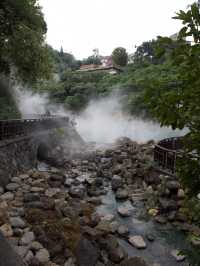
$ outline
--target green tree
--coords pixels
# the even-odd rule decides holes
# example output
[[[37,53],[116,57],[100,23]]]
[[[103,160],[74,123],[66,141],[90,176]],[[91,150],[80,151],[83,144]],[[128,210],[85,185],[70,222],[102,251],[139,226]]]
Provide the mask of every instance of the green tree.
[[[146,99],[154,115],[158,118],[162,125],[172,126],[174,128],[182,128],[186,127],[190,130],[185,139],[185,152],[180,160],[178,164],[180,176],[184,185],[188,188],[190,195],[197,195],[200,191],[200,103],[200,52],[200,15],[199,8],[195,2],[186,12],[180,11],[175,18],[181,20],[184,26],[179,33],[179,39],[176,47],[170,54],[170,67],[177,70],[175,78],[170,80],[167,77],[167,72],[165,80],[148,80],[149,86],[147,83],[148,88],[146,96]],[[160,38],[160,43],[159,54],[161,55],[166,52],[166,46],[171,45],[172,40],[168,38]],[[193,40],[191,43],[184,40],[188,37]]]
[[[45,43],[45,36],[47,28],[41,9],[36,0],[1,0],[0,5],[0,72],[9,75],[12,69],[15,69],[16,75],[26,82],[31,82],[43,78],[48,78],[51,71],[51,64],[48,50]]]
[[[127,65],[128,59],[128,55],[125,48],[119,47],[115,49],[114,50],[112,53],[112,57],[113,63],[117,65],[118,66],[122,66],[122,67]]]
[[[82,64],[85,65],[95,64],[96,65],[101,65],[101,61],[99,57],[92,55],[93,56],[89,56],[88,58],[82,60]]]

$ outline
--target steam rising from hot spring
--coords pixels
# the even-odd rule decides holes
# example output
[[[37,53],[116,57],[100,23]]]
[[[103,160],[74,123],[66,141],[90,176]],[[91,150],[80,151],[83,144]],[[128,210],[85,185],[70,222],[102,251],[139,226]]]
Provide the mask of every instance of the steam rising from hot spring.
[[[46,113],[46,109],[49,103],[48,95],[46,94],[42,94],[34,93],[30,90],[24,89],[18,87],[14,87],[16,88],[13,88],[14,97],[19,110],[22,116],[23,117],[27,117],[31,115],[39,115],[44,114]]]
[[[138,142],[144,142],[150,140],[157,140],[168,137],[182,135],[178,130],[174,131],[170,128],[164,127],[161,128],[158,124],[151,121],[145,121],[141,119],[126,115],[123,113],[121,104],[119,98],[115,96],[97,101],[91,101],[86,109],[81,116],[77,118],[77,130],[84,140],[89,141],[93,141],[99,143],[113,143],[117,138],[124,137],[128,137]]]
[[[161,128],[158,124],[151,121],[147,121],[124,114],[121,101],[122,98],[118,94],[114,94],[109,97],[95,101],[91,101],[83,113],[76,118],[77,127],[76,127],[78,132],[83,139],[88,142],[93,141],[99,144],[114,143],[119,137],[128,137],[138,142],[144,142],[150,140],[158,140],[166,137],[183,135],[183,131],[174,131],[170,128],[165,127]],[[44,114],[48,111],[53,115],[58,115],[72,117],[72,114],[63,108],[63,106],[59,104],[52,104],[47,94],[34,93],[30,90],[24,89],[16,86],[13,90],[13,95],[23,118],[29,118],[31,114],[34,117],[38,115]]]

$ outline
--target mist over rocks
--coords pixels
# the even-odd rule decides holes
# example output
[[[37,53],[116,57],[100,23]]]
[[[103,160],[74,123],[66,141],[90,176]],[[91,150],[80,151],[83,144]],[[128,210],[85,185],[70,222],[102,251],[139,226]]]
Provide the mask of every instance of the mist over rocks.
[[[67,116],[76,121],[76,129],[83,139],[87,142],[94,142],[98,145],[114,143],[119,137],[128,137],[133,140],[142,143],[151,140],[159,140],[166,137],[183,135],[183,131],[175,130],[175,131],[170,128],[164,127],[160,127],[158,123],[129,115],[123,111],[123,97],[117,89],[115,93],[111,93],[109,96],[94,100],[91,100],[84,110],[80,113],[76,114],[71,111],[66,109],[62,104],[56,104],[51,101],[47,93],[38,93],[34,92],[30,89],[25,88],[17,84],[13,84],[12,93],[19,110],[23,118],[32,118],[29,116],[35,116],[48,114],[62,116]]]
[[[123,137],[127,137],[131,139],[140,143],[145,142],[151,140],[159,140],[171,136],[176,136],[184,134],[178,130],[173,131],[171,128],[163,127],[161,128],[158,123],[152,121],[144,120],[140,118],[134,117],[123,112],[123,104],[121,100],[123,98],[119,95],[113,94],[111,96],[97,100],[92,100],[83,112],[83,113],[76,117],[77,125],[77,129],[79,133],[85,141],[90,141],[95,142],[98,144],[103,144],[114,143],[117,138]]]

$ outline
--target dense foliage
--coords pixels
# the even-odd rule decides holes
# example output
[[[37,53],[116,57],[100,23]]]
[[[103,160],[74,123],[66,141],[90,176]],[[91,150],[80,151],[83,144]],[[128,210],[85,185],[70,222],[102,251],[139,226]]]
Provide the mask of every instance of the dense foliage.
[[[179,34],[178,44],[173,50],[169,56],[169,67],[175,71],[175,76],[171,76],[166,73],[164,80],[160,79],[152,79],[147,81],[149,85],[146,84],[147,89],[146,94],[146,99],[153,113],[161,123],[163,125],[170,125],[174,128],[182,128],[187,127],[189,132],[185,139],[185,153],[179,163],[180,175],[184,184],[188,189],[191,194],[196,195],[200,192],[200,103],[200,59],[200,14],[197,4],[193,4],[187,12],[180,11],[175,18],[182,20],[184,25]],[[161,55],[166,52],[165,47],[171,44],[172,40],[167,38],[160,38],[160,48],[159,52]],[[185,41],[185,37],[190,37],[192,42]]]
[[[9,74],[11,70],[11,67],[14,67],[17,74],[23,80],[30,82],[45,77],[49,77],[50,69],[48,50],[44,42],[45,35],[47,30],[47,27],[42,14],[41,9],[36,0],[19,0],[15,1],[7,0],[2,0],[0,3],[0,72],[3,73]]]
[[[128,59],[128,55],[125,48],[121,47],[118,47],[117,49],[116,47],[112,53],[112,60],[115,65],[124,67],[125,66],[127,65]]]
[[[41,9],[36,0],[18,0],[14,1],[10,0],[1,0],[0,3],[0,91],[8,91],[9,83],[9,79],[11,76],[19,80],[29,84],[35,82],[40,79],[45,78],[45,79],[50,77],[52,68],[52,62],[48,48],[45,42],[45,36],[47,28]],[[10,94],[0,95],[0,118],[16,117],[17,111]],[[2,86],[2,78],[4,81],[7,77],[7,86]]]
[[[67,69],[74,70],[75,70],[79,68],[81,64],[81,62],[80,60],[76,60],[74,56],[72,54],[64,52],[62,46],[60,50],[61,51],[58,51],[54,49],[50,46],[48,46],[49,52],[51,56],[52,60],[54,64],[53,72],[58,74],[60,77]]]

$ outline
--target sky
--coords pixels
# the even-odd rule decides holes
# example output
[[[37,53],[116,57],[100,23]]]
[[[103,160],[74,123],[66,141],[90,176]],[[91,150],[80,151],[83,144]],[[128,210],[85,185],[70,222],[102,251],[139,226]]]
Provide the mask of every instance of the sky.
[[[93,54],[93,49],[98,48],[101,55],[110,55],[115,48],[120,46],[126,48],[129,53],[134,52],[136,46],[140,45],[144,41],[151,40],[157,36],[170,36],[175,33],[180,29],[181,25],[179,21],[171,19],[177,11],[181,9],[185,10],[188,5],[194,2],[194,0],[107,0],[38,0],[41,6],[48,26],[47,38],[47,42],[56,49],[60,50],[61,45],[64,51],[72,53],[77,59],[85,58]]]

